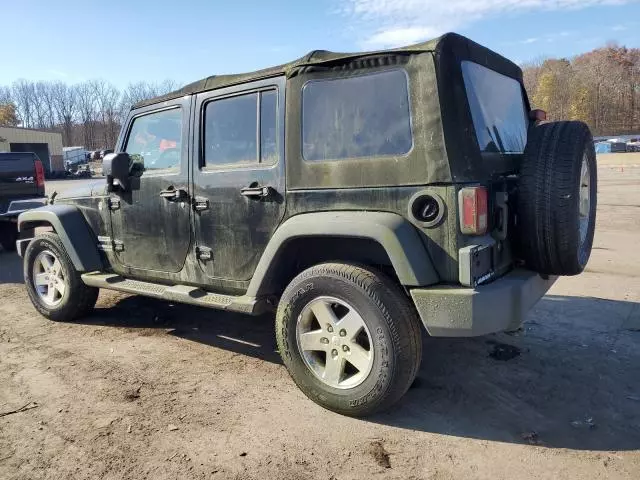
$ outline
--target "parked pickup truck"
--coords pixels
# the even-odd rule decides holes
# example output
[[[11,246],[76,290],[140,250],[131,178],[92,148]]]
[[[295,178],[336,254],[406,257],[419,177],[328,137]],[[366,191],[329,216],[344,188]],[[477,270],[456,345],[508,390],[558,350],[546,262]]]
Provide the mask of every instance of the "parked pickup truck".
[[[24,211],[42,206],[46,204],[44,181],[44,169],[42,163],[36,154],[28,152],[12,153],[0,152],[0,244],[5,251],[15,249],[15,243],[18,232],[16,224],[18,214]]]

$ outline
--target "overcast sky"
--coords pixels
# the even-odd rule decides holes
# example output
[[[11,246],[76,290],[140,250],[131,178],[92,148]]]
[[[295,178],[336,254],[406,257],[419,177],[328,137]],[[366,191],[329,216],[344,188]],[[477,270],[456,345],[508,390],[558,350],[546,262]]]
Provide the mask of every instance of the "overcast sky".
[[[63,80],[71,83],[94,78],[104,78],[123,88],[130,81],[172,79],[185,83],[213,74],[249,71],[292,60],[314,49],[354,51],[402,45],[431,38],[447,31],[458,31],[519,63],[543,56],[572,56],[612,41],[632,47],[640,47],[640,0],[634,0],[253,0],[93,0],[12,0],[2,6],[2,38],[0,84],[8,84],[18,78],[37,80]]]

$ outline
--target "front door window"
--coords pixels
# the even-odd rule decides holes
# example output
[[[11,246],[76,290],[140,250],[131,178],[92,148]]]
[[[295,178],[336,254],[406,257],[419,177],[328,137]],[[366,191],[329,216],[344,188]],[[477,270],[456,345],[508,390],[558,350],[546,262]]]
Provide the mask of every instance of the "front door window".
[[[133,165],[142,171],[151,170],[179,170],[181,156],[180,156],[182,124],[182,112],[178,107],[145,115],[135,118],[130,131],[125,150],[130,155]]]

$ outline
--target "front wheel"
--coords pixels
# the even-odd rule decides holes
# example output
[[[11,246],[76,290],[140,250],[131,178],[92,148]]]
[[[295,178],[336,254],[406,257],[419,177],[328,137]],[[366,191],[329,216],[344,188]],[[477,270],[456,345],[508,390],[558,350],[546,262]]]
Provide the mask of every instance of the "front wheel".
[[[77,272],[57,234],[53,233],[45,233],[37,236],[30,242],[25,252],[24,265],[24,278],[28,294],[35,308],[44,316],[55,321],[72,321],[90,312],[94,307],[98,297],[99,289],[85,285],[82,281],[79,272]]]
[[[416,312],[408,297],[397,284],[381,273],[367,267],[338,263],[328,263],[312,267],[299,274],[288,286],[281,299],[276,318],[276,335],[278,347],[284,362],[293,380],[308,397],[322,406],[338,413],[354,416],[368,415],[387,408],[403,396],[415,378],[420,364],[422,348],[420,327]]]

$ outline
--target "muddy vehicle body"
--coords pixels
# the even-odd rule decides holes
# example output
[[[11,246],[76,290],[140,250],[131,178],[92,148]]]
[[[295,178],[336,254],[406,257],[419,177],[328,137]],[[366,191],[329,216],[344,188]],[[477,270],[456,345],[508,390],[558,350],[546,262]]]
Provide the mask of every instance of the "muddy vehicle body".
[[[91,311],[100,287],[249,314],[276,310],[276,336],[280,354],[294,381],[311,399],[336,412],[362,416],[389,407],[407,391],[417,372],[422,354],[422,325],[431,336],[473,336],[519,328],[527,312],[560,276],[581,273],[590,255],[595,218],[596,176],[594,147],[588,127],[578,122],[543,123],[539,112],[530,110],[519,66],[462,36],[450,34],[429,42],[395,50],[350,54],[315,51],[292,63],[248,74],[209,77],[172,93],[134,106],[124,125],[114,153],[104,158],[105,179],[83,190],[58,196],[52,204],[20,215],[20,229],[49,225],[52,232],[18,242],[30,296],[38,311],[55,320],[71,320]]]

